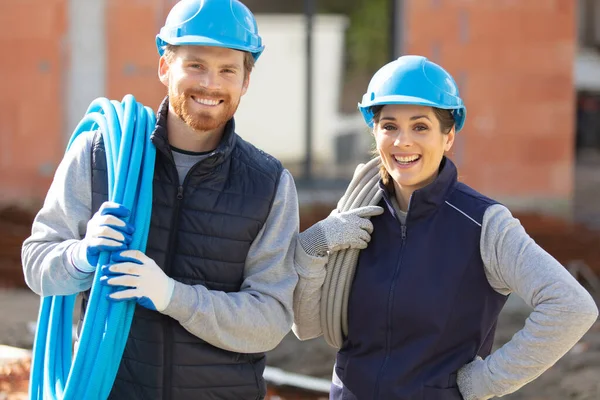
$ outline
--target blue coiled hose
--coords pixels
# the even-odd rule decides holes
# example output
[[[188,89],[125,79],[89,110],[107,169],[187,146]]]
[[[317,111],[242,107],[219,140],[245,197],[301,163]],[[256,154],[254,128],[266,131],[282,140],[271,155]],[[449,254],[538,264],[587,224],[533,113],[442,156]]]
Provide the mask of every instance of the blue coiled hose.
[[[110,302],[107,297],[115,288],[100,284],[101,273],[96,273],[94,279],[80,337],[78,349],[72,363],[72,321],[76,295],[44,297],[41,302],[33,352],[32,368],[29,387],[30,399],[40,400],[71,399],[81,400],[106,399],[112,387],[127,339],[135,307],[135,301],[121,302]],[[156,150],[149,140],[156,121],[153,110],[138,103],[132,95],[126,95],[121,103],[103,98],[99,98],[92,102],[70,139],[67,150],[81,132],[98,129],[102,132],[106,152],[108,179],[108,200],[122,204],[132,211],[128,222],[136,227],[129,249],[145,250],[150,222],[152,201],[152,183]],[[110,253],[105,252],[100,255],[98,266],[110,264]]]

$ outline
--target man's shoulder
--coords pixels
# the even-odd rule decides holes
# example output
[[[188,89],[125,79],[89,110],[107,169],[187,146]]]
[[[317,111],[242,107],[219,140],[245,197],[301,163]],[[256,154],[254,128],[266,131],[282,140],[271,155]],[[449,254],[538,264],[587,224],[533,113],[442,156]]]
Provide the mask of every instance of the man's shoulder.
[[[270,175],[275,174],[278,178],[284,169],[282,163],[277,158],[273,156],[238,136],[236,142],[236,146],[233,155],[238,161],[260,172]]]
[[[90,130],[81,132],[75,137],[70,137],[69,143],[67,147],[67,151],[75,150],[78,151],[84,150],[87,151],[91,150],[93,143],[98,139],[96,138],[102,136],[100,130]]]

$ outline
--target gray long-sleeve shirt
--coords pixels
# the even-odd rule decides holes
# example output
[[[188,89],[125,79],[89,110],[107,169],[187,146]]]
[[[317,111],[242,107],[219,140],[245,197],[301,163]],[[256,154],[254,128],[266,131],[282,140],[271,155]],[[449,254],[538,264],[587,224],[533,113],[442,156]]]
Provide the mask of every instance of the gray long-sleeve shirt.
[[[483,400],[513,392],[540,375],[550,367],[572,347],[596,321],[599,312],[589,293],[549,254],[536,244],[506,207],[494,204],[485,212],[481,227],[480,249],[487,279],[494,290],[504,295],[514,292],[527,302],[533,309],[522,330],[516,333],[510,341],[483,360],[477,359],[459,370],[458,378],[459,389],[466,400]],[[321,290],[326,274],[327,257],[314,257],[307,254],[299,241],[296,246],[295,264],[300,278],[295,293],[294,309],[295,319],[294,331],[301,340],[321,336],[320,313]]]
[[[176,282],[172,299],[163,313],[177,320],[185,329],[214,346],[228,350],[248,353],[268,351],[275,347],[290,330],[292,323],[292,296],[298,278],[293,266],[294,244],[297,236],[299,221],[297,195],[293,179],[288,170],[282,173],[272,208],[265,224],[252,244],[245,263],[243,283],[239,292],[227,293],[209,290],[201,285],[188,285]],[[91,217],[91,148],[94,132],[85,132],[77,138],[59,165],[43,206],[35,218],[31,236],[25,240],[22,249],[22,258],[25,280],[29,287],[40,296],[69,295],[89,289],[93,282],[93,275],[80,272],[71,263],[69,253],[71,247],[85,236],[87,223]],[[174,155],[185,172],[189,169],[189,157]]]

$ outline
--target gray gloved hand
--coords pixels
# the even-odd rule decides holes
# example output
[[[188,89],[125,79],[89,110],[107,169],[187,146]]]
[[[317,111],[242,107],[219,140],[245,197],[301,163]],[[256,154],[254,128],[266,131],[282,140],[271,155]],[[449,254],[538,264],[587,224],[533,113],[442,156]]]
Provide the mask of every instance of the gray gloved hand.
[[[383,213],[383,208],[376,206],[367,206],[340,213],[335,211],[325,219],[312,226],[303,232],[299,234],[299,240],[305,252],[310,255],[320,257],[325,256],[327,253],[349,248],[362,249],[366,248],[371,238],[370,234],[373,232],[373,226],[368,217],[379,215]]]
[[[486,386],[482,379],[476,379],[481,376],[482,372],[486,367],[487,369],[486,363],[479,355],[474,360],[460,368],[457,373],[457,384],[460,392],[464,399],[465,400],[489,399],[489,398],[493,397],[489,390]]]

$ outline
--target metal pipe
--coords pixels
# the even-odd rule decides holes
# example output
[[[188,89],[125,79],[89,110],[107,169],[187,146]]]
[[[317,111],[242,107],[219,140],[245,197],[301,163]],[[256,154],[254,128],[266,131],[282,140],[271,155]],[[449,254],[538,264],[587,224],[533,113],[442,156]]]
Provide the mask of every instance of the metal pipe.
[[[312,66],[313,62],[313,22],[315,11],[315,0],[305,0],[306,38],[306,53],[305,57],[306,73],[306,84],[305,91],[306,95],[305,108],[305,149],[304,172],[303,178],[309,182],[312,180],[312,135],[313,115],[312,111],[313,85],[313,71]]]
[[[404,49],[404,0],[390,0],[390,13],[391,17],[390,26],[390,47],[389,51],[390,55],[390,60],[394,60],[403,55]]]

